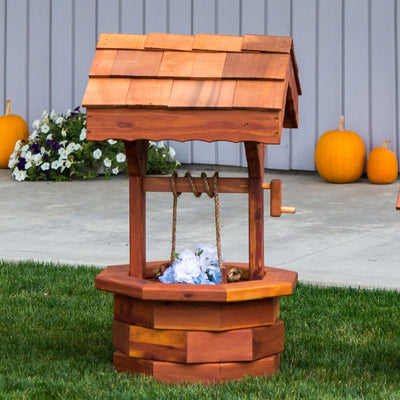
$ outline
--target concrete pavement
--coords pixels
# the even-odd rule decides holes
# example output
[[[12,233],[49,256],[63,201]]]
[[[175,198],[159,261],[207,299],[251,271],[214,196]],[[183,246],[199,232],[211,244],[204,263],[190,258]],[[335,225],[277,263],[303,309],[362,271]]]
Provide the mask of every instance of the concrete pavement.
[[[323,285],[383,288],[400,290],[400,211],[395,210],[400,179],[389,185],[371,185],[365,177],[356,183],[339,185],[326,183],[315,173],[298,172],[266,171],[265,180],[282,179],[284,205],[297,207],[296,215],[285,214],[278,218],[269,218],[269,192],[265,193],[266,210],[265,225],[265,265],[298,271],[300,281]],[[47,182],[16,182],[4,168],[0,173],[0,259],[11,260],[31,259],[64,263],[102,266],[128,263],[128,178],[121,176],[107,181],[101,178],[90,181],[77,181],[61,183]],[[204,194],[199,200],[190,194],[183,194],[178,201],[177,251],[195,247],[198,243],[215,244],[214,203]],[[246,262],[248,258],[247,211],[247,196],[240,194],[220,194],[222,250],[227,261]],[[147,193],[147,260],[167,260],[170,252],[172,204],[172,195],[167,193]],[[218,167],[221,177],[247,177],[247,169]],[[215,168],[209,166],[190,166],[194,176],[199,176],[202,169],[211,177]]]

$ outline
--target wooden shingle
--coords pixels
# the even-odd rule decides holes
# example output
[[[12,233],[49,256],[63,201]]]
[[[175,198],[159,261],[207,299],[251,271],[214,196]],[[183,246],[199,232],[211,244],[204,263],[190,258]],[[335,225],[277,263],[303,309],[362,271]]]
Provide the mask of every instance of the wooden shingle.
[[[100,35],[89,76],[89,80],[82,105],[87,108],[88,121],[87,134],[89,139],[102,140],[110,138],[162,140],[204,140],[208,141],[225,140],[234,142],[245,141],[257,141],[263,143],[279,143],[282,127],[296,128],[298,124],[298,100],[301,90],[292,39],[288,37],[253,35],[238,36],[206,34],[188,35],[150,33],[146,35],[108,34]]]

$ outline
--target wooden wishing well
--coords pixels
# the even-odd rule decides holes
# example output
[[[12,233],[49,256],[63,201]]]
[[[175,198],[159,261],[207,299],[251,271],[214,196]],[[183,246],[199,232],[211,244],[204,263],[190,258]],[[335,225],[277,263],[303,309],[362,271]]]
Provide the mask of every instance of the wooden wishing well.
[[[264,266],[264,190],[270,190],[270,216],[277,216],[294,210],[281,206],[281,183],[278,179],[264,184],[264,167],[266,144],[280,144],[282,127],[296,128],[298,124],[298,97],[301,92],[292,38],[254,35],[234,36],[198,34],[194,36],[151,33],[147,35],[115,34],[102,34],[99,39],[83,101],[87,111],[87,136],[89,140],[121,139],[125,141],[130,186],[130,265],[109,266],[94,279],[96,288],[114,293],[113,342],[116,348],[114,363],[118,371],[147,374],[164,381],[218,382],[228,379],[237,379],[249,374],[256,375],[272,374],[277,371],[284,345],[284,324],[279,318],[279,297],[291,294],[297,282],[297,273]],[[227,271],[236,266],[246,277],[234,283],[223,282],[215,285],[200,285],[176,283],[165,284],[152,277],[152,271],[166,262],[146,262],[146,191],[172,192],[171,177],[153,177],[145,175],[148,140],[187,140],[244,142],[248,168],[248,178],[219,178],[218,193],[248,193],[249,263],[224,262],[223,269]],[[176,192],[192,192],[187,178],[176,178]],[[206,192],[205,182],[199,178],[193,178],[198,191]],[[212,178],[208,178],[208,186],[215,189]]]

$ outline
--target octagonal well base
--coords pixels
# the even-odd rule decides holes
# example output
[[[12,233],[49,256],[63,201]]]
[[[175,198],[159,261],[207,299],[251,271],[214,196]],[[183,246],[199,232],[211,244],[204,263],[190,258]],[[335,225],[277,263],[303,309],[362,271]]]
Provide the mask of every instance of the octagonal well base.
[[[148,374],[159,380],[170,382],[217,382],[233,379],[239,379],[246,375],[257,375],[274,374],[279,367],[280,355],[284,347],[284,324],[279,318],[279,297],[291,294],[297,282],[297,273],[280,269],[265,267],[264,279],[214,285],[172,284],[164,284],[152,279],[140,279],[129,276],[129,265],[108,267],[97,276],[95,282],[96,288],[114,293],[113,343],[117,349],[114,355],[114,364],[118,371]],[[151,271],[165,262],[148,263],[146,275],[151,275]],[[245,269],[248,264],[236,263],[235,266]]]

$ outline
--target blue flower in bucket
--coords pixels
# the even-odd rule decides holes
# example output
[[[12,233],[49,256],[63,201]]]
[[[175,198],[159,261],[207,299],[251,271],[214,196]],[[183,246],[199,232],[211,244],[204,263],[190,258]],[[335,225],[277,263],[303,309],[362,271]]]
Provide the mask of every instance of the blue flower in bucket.
[[[188,249],[186,249],[178,255],[172,265],[164,271],[164,274],[158,279],[164,283],[178,283],[201,284],[217,284],[222,282],[221,273],[218,262],[217,247],[210,245],[200,245],[194,252]]]

